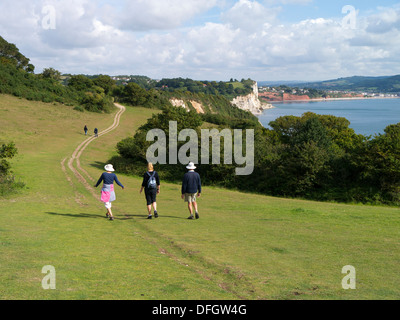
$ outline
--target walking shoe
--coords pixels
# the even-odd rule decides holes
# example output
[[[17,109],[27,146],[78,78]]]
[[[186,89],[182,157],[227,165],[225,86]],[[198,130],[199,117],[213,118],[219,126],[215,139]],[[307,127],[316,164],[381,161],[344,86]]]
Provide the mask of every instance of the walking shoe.
[[[114,221],[114,217],[110,217],[109,219],[110,221]]]
[[[191,216],[187,219],[190,220],[194,220],[194,218],[195,217]]]
[[[200,218],[198,213],[195,214],[196,219],[199,219]]]
[[[149,215],[147,219],[150,220],[152,219],[152,215]]]
[[[154,213],[155,218],[158,218],[159,216],[157,212]]]

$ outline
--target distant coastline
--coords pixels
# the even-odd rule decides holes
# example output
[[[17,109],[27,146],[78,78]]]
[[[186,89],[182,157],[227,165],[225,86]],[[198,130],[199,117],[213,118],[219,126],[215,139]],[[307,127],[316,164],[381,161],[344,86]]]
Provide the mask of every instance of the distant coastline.
[[[305,100],[293,100],[273,101],[269,101],[264,100],[266,104],[267,102],[273,106],[269,108],[265,108],[266,110],[269,109],[275,108],[274,104],[279,104],[292,103],[302,103],[315,102],[330,101],[351,100],[371,100],[396,99],[400,99],[400,97],[345,97],[341,98],[316,98]]]

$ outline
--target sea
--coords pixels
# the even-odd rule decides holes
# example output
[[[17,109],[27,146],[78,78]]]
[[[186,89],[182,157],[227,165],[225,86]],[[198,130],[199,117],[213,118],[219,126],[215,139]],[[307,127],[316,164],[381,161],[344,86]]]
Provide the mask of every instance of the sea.
[[[400,99],[396,98],[386,98],[382,99],[362,99],[340,100],[313,101],[301,102],[272,102],[275,108],[264,110],[263,114],[258,117],[264,127],[270,128],[269,123],[280,117],[288,115],[300,116],[307,112],[311,112],[323,115],[332,115],[348,119],[351,123],[350,127],[354,129],[357,134],[372,136],[384,133],[385,128],[390,125],[400,123]]]

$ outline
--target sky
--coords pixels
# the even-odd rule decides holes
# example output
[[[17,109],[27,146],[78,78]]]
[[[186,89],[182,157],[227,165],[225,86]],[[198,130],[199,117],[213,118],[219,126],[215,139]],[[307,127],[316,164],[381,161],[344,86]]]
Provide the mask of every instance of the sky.
[[[373,1],[367,0],[203,0],[36,0],[0,0],[0,35],[8,41],[17,45],[20,50],[36,66],[35,73],[41,73],[44,68],[52,67],[63,73],[79,74],[144,75],[154,79],[181,77],[202,80],[227,81],[231,78],[249,78],[259,81],[319,81],[351,76],[382,76],[400,74],[400,2],[389,0]]]

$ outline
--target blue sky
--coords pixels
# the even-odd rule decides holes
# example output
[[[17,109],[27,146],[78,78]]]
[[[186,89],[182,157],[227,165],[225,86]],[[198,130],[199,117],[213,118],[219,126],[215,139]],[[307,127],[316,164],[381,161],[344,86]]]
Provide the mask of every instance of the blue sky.
[[[165,77],[186,77],[205,80],[227,80],[231,78],[252,78],[259,81],[266,80],[323,80],[356,75],[374,76],[400,74],[400,2],[388,0],[379,1],[265,0],[75,0],[68,1],[54,0],[1,0],[0,5],[0,35],[20,48],[23,54],[29,57],[39,73],[46,67],[53,67],[64,73],[107,74],[139,74],[158,79]],[[357,15],[341,12],[345,5],[355,8]],[[43,10],[47,6],[54,8],[54,17],[46,16]],[[45,27],[52,17],[56,26],[50,29]]]
[[[337,0],[333,1],[325,0],[312,0],[310,1],[286,1],[286,3],[281,1],[258,1],[261,3],[265,3],[270,4],[271,7],[280,7],[279,20],[283,23],[295,23],[302,20],[320,18],[339,18],[343,16],[342,12],[342,8],[347,5],[350,5],[354,7],[358,10],[360,15],[366,15],[372,12],[377,12],[378,7],[389,7],[399,5],[399,1],[393,0],[383,0],[379,1],[367,0],[355,0],[351,1],[347,0]],[[217,23],[221,21],[220,17],[226,7],[232,6],[238,1],[230,0],[225,2],[226,4],[221,7],[215,7],[196,19],[195,21],[189,22],[192,25],[198,25],[207,22],[213,22]]]
[[[300,20],[320,18],[342,17],[342,8],[347,5],[350,5],[359,10],[361,15],[367,14],[370,12],[376,12],[379,6],[392,6],[400,2],[391,0],[374,1],[370,0],[337,0],[333,1],[325,0],[315,0],[306,5],[287,5],[283,6],[282,14],[279,17],[285,22],[296,22]]]

